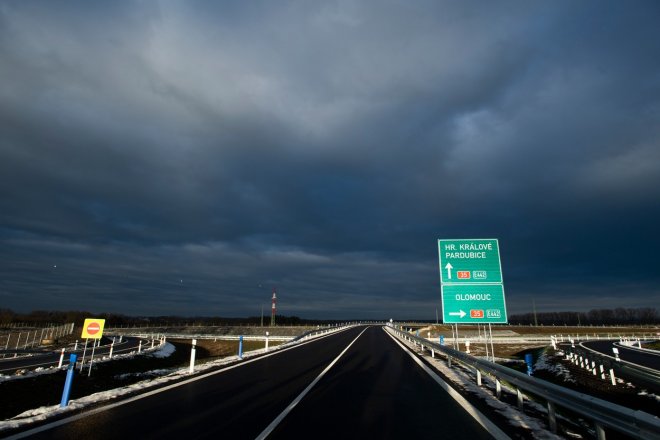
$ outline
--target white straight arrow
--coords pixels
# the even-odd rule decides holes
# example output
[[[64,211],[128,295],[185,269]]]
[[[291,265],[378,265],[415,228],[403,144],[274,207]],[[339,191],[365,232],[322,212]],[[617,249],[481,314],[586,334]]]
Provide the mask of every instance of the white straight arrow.
[[[463,311],[461,310],[458,312],[449,312],[449,315],[452,316],[460,316],[458,317],[462,318],[467,314]]]
[[[451,263],[447,263],[445,267],[446,270],[447,268],[447,278],[449,279],[453,278],[451,276],[451,269],[453,269],[453,265],[452,267]]]

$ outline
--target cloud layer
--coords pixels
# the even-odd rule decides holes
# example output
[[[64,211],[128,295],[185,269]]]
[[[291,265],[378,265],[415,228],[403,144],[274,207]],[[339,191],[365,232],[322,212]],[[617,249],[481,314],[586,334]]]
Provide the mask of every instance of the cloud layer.
[[[660,9],[655,2],[576,2],[483,4],[468,2],[265,2],[247,5],[242,2],[128,2],[100,5],[72,1],[59,5],[15,1],[0,5],[0,262],[0,305],[17,309],[72,308],[140,314],[256,315],[269,300],[271,287],[278,286],[282,313],[313,317],[389,317],[393,314],[432,319],[439,304],[436,238],[499,237],[510,312],[529,310],[532,296],[540,309],[583,309],[622,306],[658,306],[658,258],[660,211]]]

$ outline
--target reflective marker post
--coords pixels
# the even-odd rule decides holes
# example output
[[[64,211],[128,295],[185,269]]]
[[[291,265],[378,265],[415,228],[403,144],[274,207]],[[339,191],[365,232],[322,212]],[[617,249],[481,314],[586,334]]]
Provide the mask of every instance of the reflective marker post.
[[[239,344],[238,355],[239,359],[242,359],[243,357],[243,338],[242,334],[239,338]]]
[[[70,356],[70,361],[69,365],[67,369],[67,374],[61,400],[60,407],[65,408],[68,404],[69,396],[72,383],[75,366],[77,359],[77,355],[73,353]]]
[[[62,367],[63,361],[64,356],[65,348],[62,348],[60,357],[58,365],[58,369]]]
[[[196,349],[196,339],[192,339],[192,345],[190,359],[189,373],[191,374],[194,372],[194,368]]]

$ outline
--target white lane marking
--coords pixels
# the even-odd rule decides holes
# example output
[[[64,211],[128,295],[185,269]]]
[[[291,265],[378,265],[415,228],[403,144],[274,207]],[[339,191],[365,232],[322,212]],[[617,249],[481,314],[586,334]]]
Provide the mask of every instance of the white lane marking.
[[[419,366],[433,379],[469,414],[496,439],[501,440],[510,440],[512,439],[475,407],[470,403],[459,393],[450,386],[432,370],[425,364],[421,360],[390,333],[383,329]]]
[[[349,327],[336,332],[330,333],[308,341],[300,343],[290,347],[277,350],[253,359],[242,361],[236,364],[195,377],[132,397],[125,400],[87,411],[83,413],[53,422],[25,431],[18,433],[6,438],[5,440],[12,440],[21,439],[59,426],[79,420],[83,418],[121,406],[162,392],[219,374],[244,365],[264,359],[320,340],[338,334],[353,327]]]
[[[256,437],[256,440],[264,440],[305,396],[332,367],[369,327],[367,327],[327,366],[319,375],[289,404],[281,414],[268,425],[264,431]]]

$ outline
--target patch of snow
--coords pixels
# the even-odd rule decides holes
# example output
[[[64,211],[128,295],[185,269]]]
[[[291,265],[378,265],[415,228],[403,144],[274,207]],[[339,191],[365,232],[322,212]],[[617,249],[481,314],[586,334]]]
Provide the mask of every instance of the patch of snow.
[[[163,376],[167,374],[172,373],[176,369],[155,369],[157,370],[152,370],[144,372],[130,373],[119,374],[114,376],[115,379],[121,380],[126,379],[132,377],[146,377],[144,378]]]
[[[148,354],[148,356],[158,358],[165,358],[170,356],[174,353],[176,349],[174,345],[168,342],[164,343],[162,347],[157,350],[153,352]]]
[[[660,402],[660,396],[657,395],[653,393],[650,393],[646,390],[642,390],[638,392],[638,395],[647,397],[656,401],[656,402]]]
[[[576,381],[571,374],[569,369],[562,365],[560,361],[563,356],[558,354],[554,356],[549,356],[547,351],[543,351],[541,355],[536,361],[534,365],[534,370],[544,370],[550,372],[556,376],[562,378],[564,382],[569,382],[576,383]]]
[[[7,375],[0,375],[0,382],[10,381],[18,379],[22,379],[34,377],[46,374],[51,374],[66,368],[67,367],[58,368],[55,366],[46,368],[40,367],[31,371],[27,370],[21,374]]]

